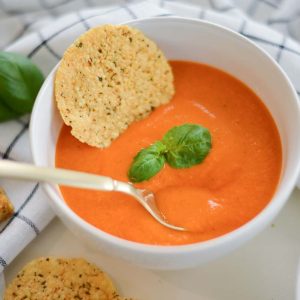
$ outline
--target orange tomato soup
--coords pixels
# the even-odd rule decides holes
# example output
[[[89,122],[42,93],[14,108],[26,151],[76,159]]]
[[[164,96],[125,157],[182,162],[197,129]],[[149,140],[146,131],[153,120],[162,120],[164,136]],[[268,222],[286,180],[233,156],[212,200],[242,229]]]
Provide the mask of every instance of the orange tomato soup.
[[[189,228],[190,232],[177,232],[161,226],[131,197],[117,192],[101,192],[65,187],[60,188],[65,200],[71,209],[83,219],[98,228],[113,235],[127,240],[150,244],[167,245],[189,244],[214,238],[236,229],[254,217],[267,205],[275,191],[280,176],[282,159],[280,138],[275,124],[266,108],[258,97],[244,84],[227,73],[206,65],[183,61],[172,61],[171,65],[174,73],[176,94],[170,103],[156,109],[145,119],[134,123],[106,149],[97,149],[81,143],[71,135],[69,127],[63,126],[57,143],[56,160],[57,167],[66,168],[110,176],[121,181],[128,181],[127,173],[134,156],[143,148],[161,139],[170,128],[187,123],[193,123],[202,125],[210,130],[212,137],[212,150],[201,164],[185,169],[174,169],[167,165],[155,176],[149,180],[135,186],[149,189],[155,193],[159,207],[171,223]]]

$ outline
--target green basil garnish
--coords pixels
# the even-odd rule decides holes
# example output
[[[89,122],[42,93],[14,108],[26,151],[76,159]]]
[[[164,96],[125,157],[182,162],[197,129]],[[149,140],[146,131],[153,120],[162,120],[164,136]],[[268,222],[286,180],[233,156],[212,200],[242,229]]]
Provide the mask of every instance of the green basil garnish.
[[[168,164],[174,168],[187,168],[202,162],[209,152],[211,148],[211,137],[209,131],[205,128],[199,125],[191,124],[184,124],[186,125],[178,126],[174,127],[167,132],[163,138],[162,142],[164,143],[168,150],[165,155],[167,160]]]
[[[141,150],[134,158],[133,162],[129,171],[128,176],[132,182],[140,182],[149,179],[155,175],[161,170],[164,165],[165,161],[164,153],[166,148],[162,142],[159,141],[147,148]]]
[[[141,182],[149,179],[159,172],[166,161],[172,168],[187,168],[193,166],[202,162],[208,154],[211,148],[211,136],[209,130],[197,124],[185,124],[183,125],[174,127],[167,132],[161,141],[159,141],[147,148],[143,149],[136,155],[130,168],[128,174],[129,179],[133,182]]]
[[[36,96],[43,82],[44,78],[40,70],[27,58],[21,55],[14,53],[0,51],[0,122],[8,120],[22,115],[31,112]]]

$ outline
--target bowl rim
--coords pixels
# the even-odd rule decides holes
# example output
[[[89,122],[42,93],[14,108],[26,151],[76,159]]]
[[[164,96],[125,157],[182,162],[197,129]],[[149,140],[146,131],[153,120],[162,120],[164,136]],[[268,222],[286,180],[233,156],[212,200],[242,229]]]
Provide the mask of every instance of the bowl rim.
[[[67,218],[99,240],[104,240],[111,245],[115,245],[118,247],[136,252],[156,254],[173,255],[184,253],[189,254],[200,251],[219,247],[224,244],[230,243],[230,241],[236,240],[243,236],[251,236],[251,230],[256,227],[261,230],[275,217],[287,200],[296,183],[300,169],[300,154],[297,162],[291,172],[289,180],[281,193],[275,192],[270,201],[255,217],[241,226],[225,234],[206,241],[201,241],[196,243],[179,245],[158,245],[146,244],[132,241],[121,238],[108,233],[97,228],[80,217],[65,203],[63,198],[57,196],[54,192],[53,187],[58,188],[58,186],[46,183],[41,184],[49,197],[51,202],[61,210]],[[300,126],[300,106],[297,94],[290,80],[279,64],[263,49],[258,46],[253,42],[239,33],[232,30],[224,26],[207,21],[198,19],[173,16],[162,16],[160,17],[140,18],[120,23],[123,25],[133,25],[140,22],[154,22],[158,21],[163,22],[192,23],[199,26],[206,26],[223,32],[238,40],[240,40],[246,43],[266,58],[277,70],[289,88],[291,95],[291,99],[297,107],[298,121]],[[51,70],[37,96],[35,104],[31,115],[29,131],[30,145],[34,164],[37,164],[37,155],[38,151],[34,145],[33,134],[34,120],[38,107],[37,103],[41,101],[41,96],[48,90],[49,82],[53,79],[55,71],[59,63]]]

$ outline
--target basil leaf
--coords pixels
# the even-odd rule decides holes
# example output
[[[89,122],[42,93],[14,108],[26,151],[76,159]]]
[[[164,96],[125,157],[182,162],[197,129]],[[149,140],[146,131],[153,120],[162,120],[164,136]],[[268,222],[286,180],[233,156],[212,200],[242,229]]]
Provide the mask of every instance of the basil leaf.
[[[164,155],[163,155],[166,150],[165,145],[159,141],[152,145],[147,148],[143,149],[135,156],[132,164],[129,170],[128,175],[129,179],[133,182],[141,182],[149,179],[155,175],[161,170],[164,165],[165,161]]]
[[[6,106],[5,102],[0,100],[0,122],[3,122],[12,119],[16,118],[20,115],[19,114],[13,111],[8,107]]]
[[[167,151],[165,155],[168,164],[174,168],[186,168],[198,164],[203,161],[209,152],[211,148],[211,136],[209,130],[199,125],[195,124],[185,124],[183,125],[174,127],[167,132],[163,138],[162,142],[164,143],[167,148]]]
[[[21,55],[15,53],[3,52],[0,51],[0,111],[0,121],[2,121],[31,112],[36,96],[43,82],[44,78],[40,70],[27,58]]]

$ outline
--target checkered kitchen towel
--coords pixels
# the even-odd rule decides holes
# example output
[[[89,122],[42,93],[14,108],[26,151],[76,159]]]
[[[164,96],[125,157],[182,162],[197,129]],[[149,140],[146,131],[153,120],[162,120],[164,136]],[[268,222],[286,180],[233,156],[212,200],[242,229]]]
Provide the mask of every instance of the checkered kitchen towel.
[[[176,0],[170,1],[166,0],[132,1],[72,0],[0,0],[0,48],[24,54],[33,60],[42,70],[46,76],[53,66],[58,62],[67,46],[81,33],[94,26],[105,23],[118,23],[133,19],[146,17],[167,15],[171,14],[202,19],[221,24],[241,33],[255,42],[269,53],[286,71],[300,95],[300,46],[296,40],[300,40],[300,0],[198,0],[182,1]],[[16,211],[13,217],[5,223],[0,225],[0,272],[20,253],[23,248],[39,234],[54,216],[47,203],[47,197],[37,183],[27,183],[1,179],[0,186],[4,187],[15,206]],[[31,162],[28,135],[29,115],[20,119],[0,124],[0,155],[5,159]]]

